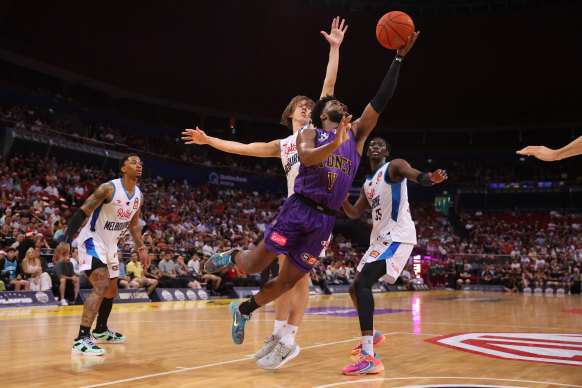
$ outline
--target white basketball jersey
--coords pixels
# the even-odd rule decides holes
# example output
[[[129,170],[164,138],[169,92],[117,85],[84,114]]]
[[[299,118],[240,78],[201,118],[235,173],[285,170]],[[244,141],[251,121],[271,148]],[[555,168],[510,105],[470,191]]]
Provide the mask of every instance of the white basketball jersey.
[[[91,238],[98,241],[109,250],[109,254],[116,252],[119,239],[124,235],[134,215],[142,204],[142,194],[140,189],[136,186],[133,193],[127,193],[120,178],[110,181],[114,186],[114,192],[111,201],[102,203],[89,217],[88,221],[79,234],[77,242],[82,243]]]
[[[416,244],[417,242],[415,225],[412,220],[408,201],[407,184],[407,179],[403,178],[399,183],[389,183],[388,170],[389,163],[386,163],[378,169],[372,178],[367,178],[364,184],[364,191],[367,199],[372,210],[373,228],[370,239],[370,244],[380,241],[384,241],[389,234],[393,242]]]
[[[288,137],[279,141],[279,146],[281,154],[281,161],[287,178],[288,190],[288,197],[294,193],[294,183],[299,170],[299,160],[297,150],[297,137],[300,130]]]

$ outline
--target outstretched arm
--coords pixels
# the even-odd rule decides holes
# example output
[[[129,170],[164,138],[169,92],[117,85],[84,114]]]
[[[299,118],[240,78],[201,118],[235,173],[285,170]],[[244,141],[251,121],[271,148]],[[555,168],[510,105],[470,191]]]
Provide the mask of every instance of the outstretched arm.
[[[353,128],[356,140],[357,149],[360,154],[362,154],[365,141],[370,133],[376,125],[378,119],[388,102],[392,97],[396,87],[401,64],[404,56],[408,53],[415,43],[420,32],[413,32],[408,37],[407,44],[397,51],[397,55],[391,65],[375,96],[366,107],[361,117],[354,122]]]
[[[402,159],[395,159],[390,162],[388,169],[389,178],[394,182],[398,182],[404,178],[417,183],[423,186],[431,186],[435,184],[440,183],[448,178],[447,174],[445,170],[439,169],[433,172],[425,173],[411,167],[409,163]]]
[[[365,192],[362,186],[359,197],[353,206],[349,201],[349,194],[342,206],[345,213],[350,219],[354,220],[359,219],[365,210],[369,207],[369,203],[365,196]]]
[[[86,200],[78,211],[74,215],[69,223],[68,228],[63,241],[55,249],[53,256],[53,261],[57,263],[65,252],[70,252],[70,243],[81,227],[85,218],[101,205],[104,201],[110,201],[114,192],[114,187],[112,183],[107,182],[100,185],[94,193]]]
[[[578,155],[582,154],[582,135],[567,145],[561,148],[556,150],[548,148],[544,146],[528,146],[516,152],[518,154],[532,156],[544,161],[552,161],[561,160],[569,157]]]
[[[206,135],[204,132],[197,127],[196,129],[185,129],[182,133],[182,138],[186,145],[193,144],[198,144],[200,145],[207,144],[215,148],[225,152],[241,155],[261,157],[280,157],[279,140],[274,140],[270,142],[258,142],[247,144],[231,141],[224,140]]]
[[[343,40],[345,32],[347,31],[348,27],[346,24],[344,28],[345,19],[340,20],[339,16],[333,19],[330,33],[328,35],[325,31],[321,31],[321,33],[330,44],[329,58],[326,72],[326,76],[324,81],[320,99],[328,95],[334,95],[334,89],[337,78],[337,74],[339,63],[339,48]]]
[[[349,139],[349,132],[352,124],[350,123],[352,116],[349,116],[342,119],[336,131],[336,135],[333,142],[317,147],[315,147],[315,141],[316,133],[315,129],[305,129],[300,132],[297,139],[297,145],[298,157],[302,164],[308,167],[316,165],[321,163],[325,160],[345,142]]]

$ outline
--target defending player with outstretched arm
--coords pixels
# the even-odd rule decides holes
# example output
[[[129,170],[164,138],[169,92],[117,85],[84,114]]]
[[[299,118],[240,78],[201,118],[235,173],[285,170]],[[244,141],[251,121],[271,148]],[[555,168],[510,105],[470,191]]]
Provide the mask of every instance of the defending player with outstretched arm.
[[[291,101],[282,114],[281,123],[293,131],[293,134],[284,139],[277,139],[270,142],[258,142],[247,144],[219,139],[214,137],[208,136],[199,128],[184,130],[182,139],[188,144],[207,144],[223,151],[237,154],[261,157],[280,157],[286,175],[288,188],[288,197],[294,193],[294,184],[299,168],[299,160],[297,152],[297,137],[300,130],[309,125],[311,112],[314,104],[312,100],[305,96],[296,96]],[[298,354],[299,346],[292,354],[282,354],[281,349],[295,346],[295,336],[308,303],[309,295],[309,285],[308,278],[303,278],[291,290],[278,298],[275,308],[275,320],[273,333],[265,339],[265,345],[254,356],[257,360],[257,365],[264,369],[275,369],[281,366]],[[339,49],[348,26],[344,25],[345,21],[336,16],[332,22],[330,33],[320,32],[330,44],[329,58],[320,98],[329,94],[333,94],[336,80],[339,61]],[[282,265],[286,259],[285,255],[279,255],[279,263],[273,262],[276,266]],[[271,264],[262,274],[270,269]]]
[[[387,162],[390,155],[390,147],[385,139],[377,137],[370,141],[367,153],[374,174],[364,182],[358,199],[353,206],[347,198],[342,207],[349,219],[358,219],[368,207],[372,210],[373,227],[370,239],[370,246],[359,263],[356,274],[349,290],[354,305],[358,311],[362,336],[362,340],[352,349],[351,354],[356,357],[355,361],[343,370],[344,375],[357,375],[377,373],[383,370],[383,365],[378,355],[374,353],[374,345],[379,348],[385,341],[385,337],[373,329],[374,300],[371,288],[382,276],[387,275],[389,283],[394,283],[404,268],[416,243],[416,228],[411,216],[408,200],[407,180],[413,181],[423,186],[431,186],[447,179],[447,171],[439,169],[431,173],[421,172],[413,168],[404,159],[397,159]]]
[[[544,146],[528,146],[516,152],[518,154],[522,155],[533,156],[541,160],[546,161],[555,161],[582,154],[582,135],[576,139],[562,148],[554,150]]]

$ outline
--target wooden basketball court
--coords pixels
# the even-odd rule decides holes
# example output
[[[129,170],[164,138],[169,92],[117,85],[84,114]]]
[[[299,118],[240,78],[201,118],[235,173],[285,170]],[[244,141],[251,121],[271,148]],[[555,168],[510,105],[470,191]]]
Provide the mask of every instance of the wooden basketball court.
[[[230,339],[230,319],[226,301],[176,302],[116,305],[110,317],[110,327],[125,334],[128,341],[115,345],[102,345],[108,351],[104,357],[90,357],[71,354],[71,344],[79,329],[81,306],[42,308],[0,309],[1,367],[0,387],[188,387],[193,386],[228,387],[342,387],[480,386],[543,387],[582,387],[582,300],[580,296],[525,296],[474,292],[434,291],[433,292],[375,294],[376,306],[375,327],[387,336],[387,344],[377,349],[386,369],[382,374],[359,377],[343,376],[340,371],[351,362],[349,351],[357,342],[359,335],[358,321],[347,295],[312,297],[297,338],[301,351],[298,357],[274,372],[257,369],[253,355],[273,328],[274,306],[270,305],[256,312],[247,325],[244,345],[236,346]]]

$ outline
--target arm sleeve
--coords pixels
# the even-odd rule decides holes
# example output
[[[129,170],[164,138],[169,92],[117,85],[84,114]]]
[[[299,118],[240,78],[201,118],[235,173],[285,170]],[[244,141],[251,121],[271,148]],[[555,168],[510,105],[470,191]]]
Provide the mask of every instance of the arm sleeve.
[[[74,215],[69,223],[67,231],[64,237],[64,242],[69,243],[73,240],[74,237],[78,232],[82,224],[86,217],[86,215],[80,208]]]
[[[394,93],[396,87],[402,60],[402,57],[397,56],[393,61],[376,95],[370,102],[370,104],[375,111],[379,114],[384,110],[388,102],[392,97]]]

